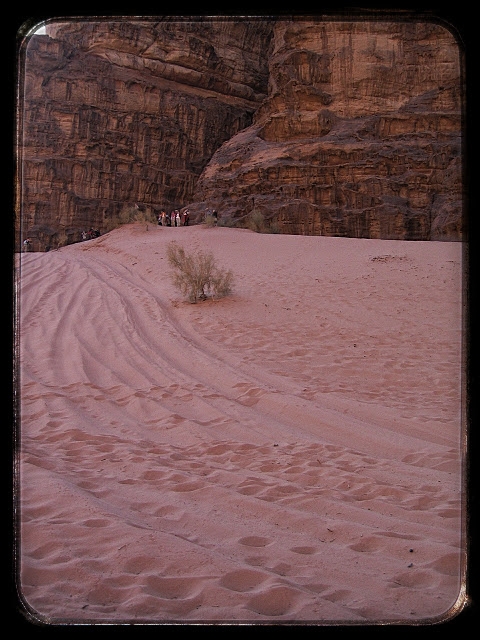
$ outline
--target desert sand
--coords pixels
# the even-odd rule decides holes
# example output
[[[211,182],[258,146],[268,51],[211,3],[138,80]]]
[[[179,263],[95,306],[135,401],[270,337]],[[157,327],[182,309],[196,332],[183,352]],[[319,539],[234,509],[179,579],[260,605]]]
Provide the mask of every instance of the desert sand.
[[[19,525],[18,530],[19,588],[27,610],[39,622],[236,623],[308,623],[439,622],[462,606],[464,551],[462,377],[462,244],[256,234],[248,230],[195,226],[176,229],[131,224],[93,240],[45,253],[25,253],[19,258]],[[212,250],[219,264],[234,271],[234,291],[229,297],[192,304],[184,300],[170,280],[165,248],[173,238],[186,248]]]

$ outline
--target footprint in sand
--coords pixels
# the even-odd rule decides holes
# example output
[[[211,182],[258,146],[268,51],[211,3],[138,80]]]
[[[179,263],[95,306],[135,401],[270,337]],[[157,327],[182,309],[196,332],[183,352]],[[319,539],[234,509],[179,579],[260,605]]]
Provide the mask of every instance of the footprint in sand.
[[[239,539],[238,542],[244,546],[255,547],[264,547],[272,544],[272,541],[267,538],[259,536],[248,536]]]
[[[242,486],[237,491],[243,495],[256,495],[262,491],[263,491],[264,487],[263,485],[259,485],[255,484],[251,484]]]
[[[267,482],[260,478],[253,477],[249,477],[240,484],[238,486],[237,491],[243,495],[256,495],[270,486]]]
[[[115,581],[109,579],[100,582],[92,589],[88,593],[87,599],[89,604],[103,606],[111,604],[115,604],[116,605],[128,599],[128,595],[130,592],[130,585],[123,586],[115,584]]]
[[[250,385],[246,383],[240,383],[234,386],[234,388],[238,388],[243,391],[242,395],[237,398],[237,402],[243,405],[248,406],[252,406],[257,403],[262,395],[264,395],[265,391],[261,389]]]
[[[94,518],[86,520],[82,523],[83,526],[91,528],[100,528],[107,527],[110,525],[111,521],[107,520],[108,519],[97,518]]]
[[[421,569],[417,569],[413,565],[408,571],[394,576],[390,582],[391,586],[399,586],[408,588],[421,590],[435,586],[437,580],[435,575],[430,571],[426,571]]]
[[[62,421],[57,421],[51,420],[47,422],[46,426],[50,428],[56,428],[61,427],[63,423]]]
[[[163,480],[167,474],[164,471],[160,470],[150,470],[145,472],[139,477],[143,480],[149,481],[153,481],[155,482],[159,480]],[[142,461],[144,460],[142,457]]]
[[[292,565],[289,564],[284,562],[280,562],[272,567],[271,570],[275,573],[281,576],[286,576],[290,574],[292,570]]]
[[[268,579],[269,579],[269,575],[258,571],[247,569],[242,569],[240,570],[231,572],[224,575],[220,582],[221,585],[226,588],[233,591],[243,592],[250,591],[256,588]]]
[[[177,577],[166,577],[150,575],[146,579],[143,590],[153,596],[165,599],[183,599],[191,597],[199,592],[199,590],[202,586],[202,581],[194,579],[189,577],[185,578]]]
[[[430,568],[443,575],[454,576],[460,576],[461,568],[461,558],[460,553],[451,553],[445,555],[434,561],[425,566]]]
[[[351,597],[352,593],[351,591],[343,589],[338,589],[326,594],[322,594],[322,597],[330,602],[346,602]]]
[[[45,558],[53,555],[62,549],[62,545],[58,542],[52,541],[41,545],[35,549],[29,554],[31,558],[36,560]]]
[[[374,537],[368,537],[356,543],[348,546],[354,551],[372,553],[379,550],[381,547],[380,541]]]
[[[103,444],[99,446],[98,445],[97,450],[101,453],[110,453],[114,451],[115,451],[115,446],[111,444]]]
[[[26,455],[23,462],[37,466],[37,467],[51,471],[56,471],[56,466],[54,462],[45,459],[40,457],[31,455],[32,456]]]
[[[275,586],[253,596],[246,604],[247,608],[259,614],[269,617],[275,617],[282,616],[289,613],[293,609],[299,598],[299,593],[287,586]]]
[[[303,555],[311,555],[315,554],[318,550],[314,547],[310,546],[295,546],[297,547],[292,547],[290,550],[295,553]]]
[[[419,536],[412,534],[403,534],[395,532],[389,531],[380,531],[379,530],[378,535],[388,537],[401,539],[406,540],[420,540]]]
[[[128,559],[123,566],[123,570],[128,573],[136,575],[140,574],[144,572],[152,566],[152,560],[151,556],[143,555],[138,556],[134,556]]]
[[[181,519],[185,513],[184,511],[172,505],[167,505],[157,509],[153,514],[154,516],[166,519],[167,520],[172,520],[177,521]]]
[[[208,455],[216,456],[220,456],[231,451],[231,446],[232,445],[219,443],[219,444],[209,447],[204,453]]]
[[[447,509],[438,510],[434,512],[443,518],[458,518],[458,520],[461,516],[461,509],[457,508],[445,508]]]
[[[171,490],[178,493],[189,492],[195,491],[201,489],[206,486],[204,482],[198,481],[186,481],[177,484],[171,487]]]

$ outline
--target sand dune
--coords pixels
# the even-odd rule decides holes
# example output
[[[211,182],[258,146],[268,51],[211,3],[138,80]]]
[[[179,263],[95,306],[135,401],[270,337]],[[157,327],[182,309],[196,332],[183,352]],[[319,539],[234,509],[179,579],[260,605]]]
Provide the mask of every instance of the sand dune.
[[[196,227],[173,229],[132,225],[90,241],[43,254],[22,254],[20,274],[20,587],[27,607],[40,621],[226,622],[367,622],[430,621],[445,617],[460,597],[462,572],[462,414],[461,407],[462,249],[459,243],[424,243],[254,234],[245,230]],[[183,301],[170,282],[165,247],[173,238],[188,248],[212,250],[219,262],[235,274],[234,295],[193,305]]]

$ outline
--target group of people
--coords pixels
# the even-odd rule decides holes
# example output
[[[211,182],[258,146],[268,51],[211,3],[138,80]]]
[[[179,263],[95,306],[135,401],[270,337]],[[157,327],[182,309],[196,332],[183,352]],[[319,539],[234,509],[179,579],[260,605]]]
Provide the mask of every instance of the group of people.
[[[158,217],[158,224],[162,226],[178,227],[183,226],[188,226],[189,222],[190,215],[188,209],[186,209],[181,213],[177,210],[173,210],[170,214],[162,211]]]
[[[94,229],[91,226],[88,232],[82,231],[82,240],[89,240],[100,236],[101,235],[99,230],[98,229]]]

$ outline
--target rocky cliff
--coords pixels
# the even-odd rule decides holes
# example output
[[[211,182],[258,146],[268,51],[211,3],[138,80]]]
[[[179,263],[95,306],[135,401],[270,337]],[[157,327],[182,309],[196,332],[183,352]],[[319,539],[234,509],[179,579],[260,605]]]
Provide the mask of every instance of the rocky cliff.
[[[265,55],[272,29],[264,22],[169,22],[108,21],[104,22],[72,22],[47,26],[47,35],[32,35],[25,46],[21,135],[21,214],[24,236],[30,235],[38,246],[80,239],[81,230],[92,226],[104,229],[125,205],[137,204],[154,210],[180,208],[192,199],[196,181],[215,151],[225,141],[251,123],[253,114],[267,94],[268,70]]]
[[[253,211],[260,211],[284,232],[389,239],[460,239],[462,232],[461,99],[459,48],[452,34],[441,26],[429,23],[335,22],[298,22],[275,23],[269,62],[269,95],[255,113],[253,124],[237,134],[217,151],[197,183],[195,195],[199,212],[208,203],[228,217],[244,216]]]
[[[240,218],[259,210],[283,232],[402,239],[460,239],[462,214],[460,49],[453,36],[445,27],[431,23],[356,21],[215,20],[211,21],[120,21],[59,23],[47,26],[47,35],[31,35],[23,46],[20,111],[20,237],[33,236],[35,249],[79,239],[80,230],[92,226],[104,229],[126,204],[139,204],[155,210],[188,207],[199,217],[208,206],[219,210],[223,219]]]

